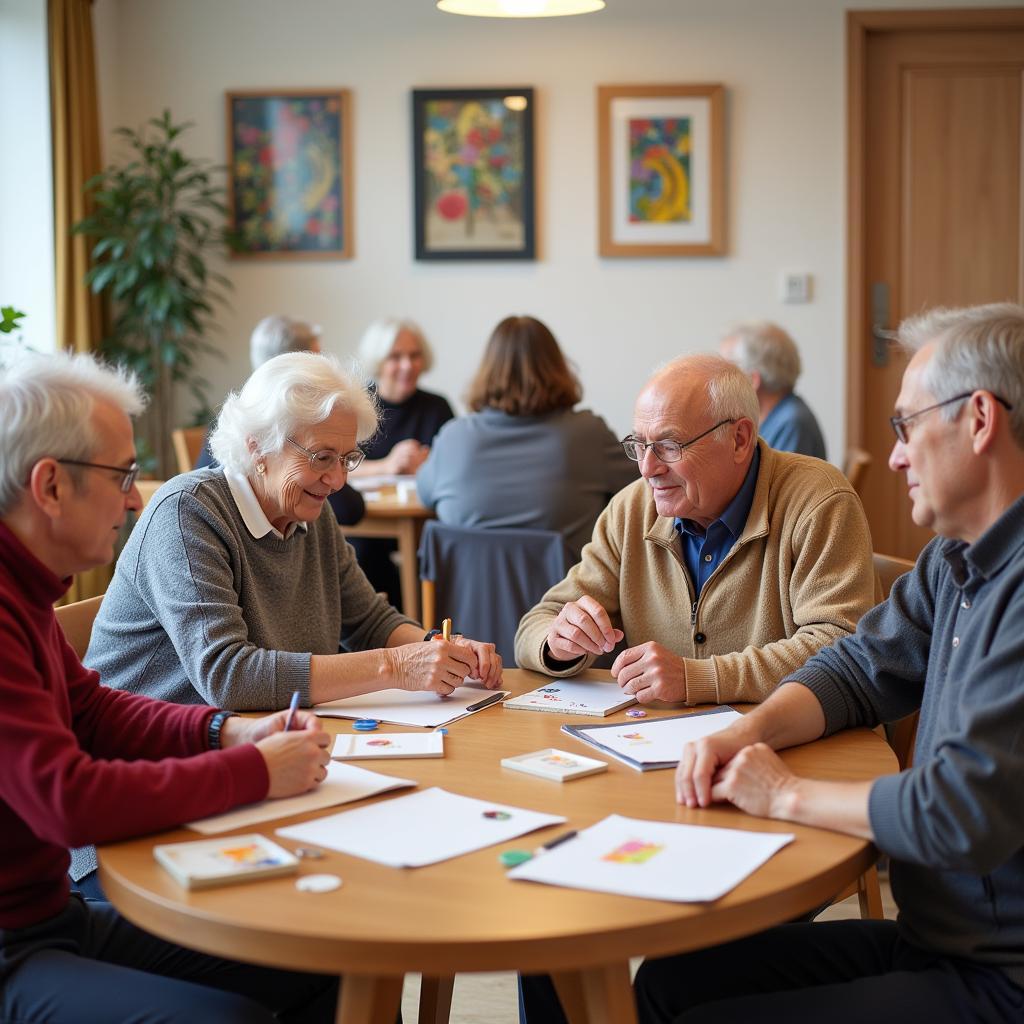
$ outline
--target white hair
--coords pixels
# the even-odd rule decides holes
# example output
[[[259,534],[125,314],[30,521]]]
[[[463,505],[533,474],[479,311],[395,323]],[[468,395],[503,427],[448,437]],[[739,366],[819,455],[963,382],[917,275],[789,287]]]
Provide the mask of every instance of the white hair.
[[[92,425],[92,413],[97,402],[109,403],[133,418],[145,408],[146,398],[136,376],[124,368],[107,366],[90,355],[59,352],[45,356],[26,352],[0,373],[0,516],[8,514],[26,490],[32,469],[39,460],[47,457],[88,461],[95,455],[99,442]],[[69,472],[77,483],[81,479],[77,467],[68,466]]]
[[[722,420],[750,419],[756,429],[759,423],[760,410],[757,396],[750,379],[743,370],[733,363],[719,356],[711,354],[696,354],[676,358],[664,365],[657,375],[683,373],[702,377],[706,380],[707,415],[716,422]],[[713,436],[717,441],[725,436],[726,428],[722,426]]]
[[[767,321],[751,321],[736,325],[724,336],[723,342],[734,342],[728,358],[748,374],[758,373],[764,390],[770,393],[788,393],[793,390],[802,368],[798,349],[792,338],[782,327]]]
[[[282,451],[289,436],[301,429],[323,422],[337,409],[351,412],[357,420],[357,440],[362,441],[374,434],[378,425],[378,412],[374,402],[355,374],[347,371],[335,357],[311,352],[295,352],[277,356],[258,367],[238,392],[232,392],[225,400],[210,440],[211,451],[216,461],[225,468],[241,474],[249,474],[257,457]],[[255,451],[250,451],[250,438],[255,444]]]
[[[935,351],[922,376],[925,387],[941,402],[963,393],[984,390],[1000,397],[1012,407],[1009,416],[1011,432],[1018,445],[1024,449],[1024,306],[1007,302],[960,308],[936,308],[902,321],[898,333],[899,341],[911,353],[930,343],[935,342]],[[955,418],[962,408],[962,403],[953,403],[942,408],[939,413],[948,421]]]
[[[362,336],[358,349],[358,358],[366,374],[371,378],[376,379],[384,362],[390,353],[399,334],[404,330],[413,335],[419,343],[423,357],[423,369],[425,373],[432,368],[434,359],[433,352],[421,328],[414,322],[408,319],[388,317],[379,319],[371,323]]]
[[[287,352],[308,351],[319,339],[322,328],[302,320],[283,315],[274,315],[263,318],[255,327],[250,338],[250,353],[251,365],[254,370],[273,357]]]

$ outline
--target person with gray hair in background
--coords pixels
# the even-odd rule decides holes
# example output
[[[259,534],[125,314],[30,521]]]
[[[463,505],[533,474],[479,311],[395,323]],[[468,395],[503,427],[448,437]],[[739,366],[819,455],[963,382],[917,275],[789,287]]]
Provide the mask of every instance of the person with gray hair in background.
[[[26,356],[0,374],[0,739],[0,1021],[88,1024],[136,1020],[199,1024],[296,1020],[326,1023],[335,1019],[338,978],[240,964],[184,949],[146,932],[124,919],[111,905],[68,890],[69,845],[124,840],[270,797],[293,796],[315,787],[326,775],[328,737],[314,715],[301,711],[286,732],[284,713],[255,720],[229,716],[214,706],[183,707],[105,688],[96,673],[83,668],[56,620],[53,604],[67,591],[72,574],[107,563],[128,513],[141,508],[131,417],[140,413],[145,401],[134,377],[103,367],[88,355]]]
[[[780,326],[766,321],[755,321],[740,324],[730,330],[720,344],[720,354],[741,368],[750,378],[757,394],[760,413],[760,435],[768,445],[778,450],[794,452],[826,459],[826,448],[822,432],[814,413],[794,389],[802,369],[799,351],[791,336]]]
[[[726,730],[684,748],[676,775],[676,800],[692,809],[724,801],[754,815],[867,838],[887,856],[898,919],[793,923],[688,955],[646,960],[636,978],[640,1024],[814,1022],[895,1024],[909,1017],[938,1024],[972,1021],[1017,1024],[1024,1018],[1024,827],[1019,794],[1024,762],[1024,306],[1006,303],[926,313],[900,324],[899,339],[911,354],[890,421],[895,436],[888,467],[905,476],[915,523],[936,533],[911,571],[895,581],[888,600],[865,615],[857,630],[782,677],[771,698]],[[848,729],[893,722],[917,710],[919,721],[911,767],[866,783],[838,783],[796,776],[775,752]]]
[[[317,353],[321,351],[320,342],[321,328],[300,319],[284,315],[274,315],[263,318],[256,326],[250,337],[250,360],[253,371],[274,357],[285,353],[307,351]],[[328,500],[340,525],[353,525],[361,520],[365,513],[365,503],[360,492],[346,483],[343,487],[331,494]],[[203,446],[194,468],[199,469],[212,465],[214,458],[209,445],[212,426],[204,439]]]

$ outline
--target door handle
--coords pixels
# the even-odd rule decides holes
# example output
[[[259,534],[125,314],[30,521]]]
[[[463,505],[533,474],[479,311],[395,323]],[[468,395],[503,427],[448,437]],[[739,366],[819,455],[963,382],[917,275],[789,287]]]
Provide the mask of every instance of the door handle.
[[[898,333],[883,326],[889,322],[889,285],[884,282],[875,282],[871,288],[872,324],[872,365],[882,369],[889,364],[889,345],[898,340]]]

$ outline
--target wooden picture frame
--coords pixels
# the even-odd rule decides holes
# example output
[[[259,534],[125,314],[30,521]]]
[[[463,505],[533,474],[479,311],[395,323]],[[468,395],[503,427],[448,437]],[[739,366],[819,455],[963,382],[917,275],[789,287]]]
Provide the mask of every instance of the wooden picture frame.
[[[351,103],[348,89],[297,89],[232,91],[226,94],[228,153],[228,199],[230,251],[234,259],[342,259],[354,256],[354,237],[351,159]]]
[[[465,89],[416,89],[412,91],[415,222],[415,256],[417,260],[531,260],[535,258],[534,187],[534,89],[525,87]]]
[[[615,257],[646,257],[723,255],[726,251],[726,208],[724,156],[724,86],[717,84],[697,85],[599,85],[597,111],[599,198],[599,255]]]

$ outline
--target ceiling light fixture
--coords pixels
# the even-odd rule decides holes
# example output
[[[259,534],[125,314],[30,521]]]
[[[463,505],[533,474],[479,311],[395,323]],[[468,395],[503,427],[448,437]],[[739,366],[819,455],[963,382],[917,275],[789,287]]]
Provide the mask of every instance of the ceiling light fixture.
[[[502,18],[530,18],[564,16],[589,13],[601,10],[606,6],[605,0],[437,0],[438,9],[447,13],[471,16]]]

